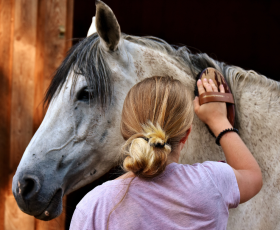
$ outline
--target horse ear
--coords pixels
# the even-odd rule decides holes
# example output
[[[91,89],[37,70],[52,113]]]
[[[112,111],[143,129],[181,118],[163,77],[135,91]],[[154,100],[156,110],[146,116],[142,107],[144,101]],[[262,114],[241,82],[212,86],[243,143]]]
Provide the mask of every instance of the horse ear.
[[[87,36],[88,37],[92,35],[93,33],[97,32],[95,22],[95,15],[92,19],[92,23],[88,31]]]
[[[100,36],[101,42],[105,49],[107,50],[114,51],[116,50],[120,40],[121,36],[121,32],[120,27],[116,18],[113,12],[106,4],[99,0],[95,0],[96,6],[96,18],[95,22],[98,35]]]

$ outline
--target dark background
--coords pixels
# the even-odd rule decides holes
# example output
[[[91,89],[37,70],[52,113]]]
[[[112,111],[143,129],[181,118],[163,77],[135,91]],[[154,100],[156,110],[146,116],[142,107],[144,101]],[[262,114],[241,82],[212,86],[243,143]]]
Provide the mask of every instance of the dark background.
[[[268,77],[280,81],[280,75],[278,70],[280,59],[279,55],[280,53],[280,0],[228,0],[224,1],[194,0],[190,1],[184,0],[104,0],[104,2],[110,6],[114,12],[124,33],[141,36],[150,35],[162,38],[171,44],[178,45],[185,45],[194,52],[204,52],[218,60],[247,69],[252,69]],[[95,14],[95,0],[76,0],[74,4],[74,25],[73,38],[81,38],[85,37]],[[69,225],[72,213],[78,201],[89,191],[96,185],[108,180],[116,177],[115,173],[111,172],[103,177],[98,181],[69,195],[67,199],[66,220],[67,225]]]
[[[174,0],[170,1],[164,0],[104,0],[105,3],[109,5],[114,12],[124,33],[141,36],[150,35],[162,38],[171,44],[180,45],[185,45],[194,52],[205,52],[213,58],[230,64],[239,66],[245,69],[252,69],[268,77],[280,81],[280,76],[278,74],[280,47],[280,0],[226,0],[222,1],[196,0]],[[95,14],[95,0],[76,0],[74,4],[74,30],[73,37],[78,38],[85,37],[91,24],[92,18]]]

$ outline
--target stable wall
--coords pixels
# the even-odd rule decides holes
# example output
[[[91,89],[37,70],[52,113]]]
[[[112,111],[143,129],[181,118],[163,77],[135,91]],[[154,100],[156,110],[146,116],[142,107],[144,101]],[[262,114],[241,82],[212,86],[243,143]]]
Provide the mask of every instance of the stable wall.
[[[42,121],[44,114],[42,103],[43,97],[46,90],[56,69],[64,58],[67,51],[72,46],[73,5],[73,0],[0,0],[0,201],[0,230],[60,230],[64,229],[65,221],[65,214],[49,222],[40,221],[31,216],[27,215],[20,211],[13,196],[11,189],[12,178],[23,154],[29,142]]]

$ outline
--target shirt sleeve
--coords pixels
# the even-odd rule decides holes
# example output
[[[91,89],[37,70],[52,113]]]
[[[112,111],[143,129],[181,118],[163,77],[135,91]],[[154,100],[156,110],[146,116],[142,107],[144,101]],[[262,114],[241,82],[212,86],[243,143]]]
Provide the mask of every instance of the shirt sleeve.
[[[240,194],[237,182],[236,177],[232,168],[227,163],[206,161],[202,164],[205,168],[209,174],[217,188],[221,194],[228,208],[236,208],[240,202]]]

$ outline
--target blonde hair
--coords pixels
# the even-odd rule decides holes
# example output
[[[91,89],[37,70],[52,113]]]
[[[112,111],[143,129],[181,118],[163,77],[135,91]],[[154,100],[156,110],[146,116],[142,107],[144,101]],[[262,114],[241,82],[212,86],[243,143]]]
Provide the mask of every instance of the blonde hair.
[[[185,136],[187,131],[191,126],[194,114],[192,100],[190,95],[186,88],[181,82],[170,77],[153,77],[145,79],[132,87],[127,96],[124,102],[122,114],[121,127],[121,133],[126,142],[121,150],[124,170],[133,172],[136,176],[144,178],[151,178],[156,176],[164,171],[167,163],[168,155],[174,151],[178,145],[181,139]]]

